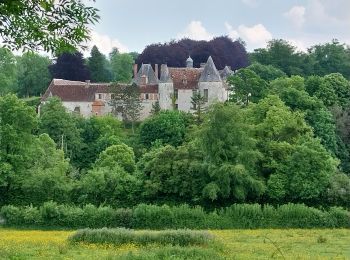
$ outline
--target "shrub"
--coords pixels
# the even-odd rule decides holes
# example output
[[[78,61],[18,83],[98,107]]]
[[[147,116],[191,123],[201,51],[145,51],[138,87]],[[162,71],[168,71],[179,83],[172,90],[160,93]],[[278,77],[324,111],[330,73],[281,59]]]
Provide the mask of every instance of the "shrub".
[[[187,247],[171,246],[166,246],[159,249],[151,250],[146,252],[144,251],[133,253],[135,252],[129,252],[126,254],[118,257],[118,259],[123,260],[154,260],[175,259],[181,259],[204,260],[211,260],[215,259],[218,260],[225,259],[221,256],[214,250],[210,248]]]
[[[172,211],[170,207],[166,205],[161,206],[141,204],[136,206],[133,212],[133,228],[144,228],[159,229],[163,229],[172,228],[174,225],[174,216]]]
[[[74,228],[86,228],[119,227],[141,229],[176,229],[180,228],[203,229],[261,228],[350,228],[350,216],[348,211],[338,207],[333,207],[327,210],[322,210],[314,208],[301,204],[288,204],[282,205],[276,208],[270,205],[246,204],[237,204],[218,210],[211,212],[206,212],[200,207],[191,207],[187,205],[175,206],[170,207],[166,205],[161,206],[141,204],[132,209],[116,209],[106,206],[96,207],[92,205],[87,205],[82,208],[73,206],[63,205],[59,205],[54,202],[46,202],[39,208],[30,206],[24,207],[17,207],[9,205],[1,208],[1,216],[5,221],[5,225],[30,226],[44,226]]]
[[[203,231],[181,230],[148,231],[141,231],[137,232],[132,230],[123,228],[113,229],[101,228],[103,229],[87,229],[79,230],[69,238],[69,241],[74,242],[97,243],[101,243],[118,245],[130,243],[141,245],[155,244],[187,246],[192,245],[205,245],[213,240],[213,236],[207,232]]]
[[[1,215],[5,220],[5,224],[12,225],[18,225],[23,224],[23,214],[22,216],[23,211],[20,208],[10,205],[6,206],[3,206],[1,209]]]

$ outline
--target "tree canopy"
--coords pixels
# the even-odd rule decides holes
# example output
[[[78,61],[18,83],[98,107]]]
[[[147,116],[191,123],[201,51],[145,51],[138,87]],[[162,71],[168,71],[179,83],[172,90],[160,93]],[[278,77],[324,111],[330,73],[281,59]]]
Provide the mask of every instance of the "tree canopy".
[[[97,22],[99,18],[97,9],[86,6],[81,1],[71,0],[60,0],[56,1],[46,0],[37,1],[33,0],[24,1],[20,0],[6,0],[0,2],[0,34],[3,40],[4,46],[15,50],[24,49],[37,50],[41,49],[55,53],[74,50],[82,42],[89,39],[89,30],[88,25]]]

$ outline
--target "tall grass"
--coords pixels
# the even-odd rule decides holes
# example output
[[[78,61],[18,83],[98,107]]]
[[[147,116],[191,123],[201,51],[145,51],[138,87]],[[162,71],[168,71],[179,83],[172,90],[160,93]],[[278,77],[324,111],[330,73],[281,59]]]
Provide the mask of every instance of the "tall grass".
[[[349,212],[341,208],[333,207],[327,210],[322,210],[306,206],[302,204],[287,204],[276,207],[270,205],[248,204],[237,204],[211,212],[206,212],[200,207],[191,207],[187,205],[175,206],[170,207],[166,205],[161,206],[141,204],[131,209],[116,209],[106,206],[96,207],[92,205],[87,205],[83,207],[77,207],[65,205],[59,205],[54,202],[47,202],[38,208],[30,206],[24,207],[18,207],[10,205],[2,207],[0,213],[6,225],[13,226],[52,227],[75,228],[97,228],[108,227],[115,228],[119,227],[139,229],[221,229],[244,228],[350,228],[350,216]]]
[[[137,232],[133,230],[121,228],[115,229],[101,228],[103,229],[86,229],[80,230],[73,234],[68,241],[76,243],[78,242],[91,243],[110,244],[119,245],[132,243],[133,244],[145,246],[145,245],[152,244],[187,246],[200,245],[206,245],[213,240],[213,236],[207,232],[203,231],[181,230],[150,231],[141,231]]]

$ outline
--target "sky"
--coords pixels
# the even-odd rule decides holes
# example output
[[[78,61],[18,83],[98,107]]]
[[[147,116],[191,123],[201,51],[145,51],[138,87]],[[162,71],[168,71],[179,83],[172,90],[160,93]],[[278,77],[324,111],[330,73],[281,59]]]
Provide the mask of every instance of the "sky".
[[[300,50],[305,51],[312,45],[328,42],[334,39],[350,45],[350,0],[177,0],[173,1],[161,0],[98,0],[94,2],[90,0],[84,0],[85,4],[99,9],[100,21],[91,28],[91,41],[87,45],[91,48],[94,44],[105,54],[109,53],[113,47],[117,47],[121,52],[135,51],[140,52],[148,45],[154,43],[162,43],[180,39],[185,37],[197,40],[209,40],[216,36],[227,35],[234,40],[241,38],[245,43],[248,51],[266,46],[267,41],[281,38],[289,41]]]

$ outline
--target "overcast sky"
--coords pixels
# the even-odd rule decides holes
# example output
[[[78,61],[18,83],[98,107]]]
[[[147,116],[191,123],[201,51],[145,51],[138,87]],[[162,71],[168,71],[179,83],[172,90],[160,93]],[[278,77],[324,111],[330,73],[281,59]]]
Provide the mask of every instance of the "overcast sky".
[[[246,43],[248,50],[266,46],[267,41],[274,38],[282,38],[291,42],[301,50],[305,50],[313,44],[327,42],[335,38],[350,45],[350,0],[176,0],[172,1],[162,0],[95,0],[97,1],[83,0],[89,5],[99,8],[101,19],[92,29],[92,42],[88,45],[96,44],[103,53],[108,54],[113,47],[118,47],[121,52],[135,51],[140,52],[149,44],[159,42],[163,43],[171,40],[186,37],[198,40],[209,40],[215,36],[228,35],[233,39],[242,38]]]

